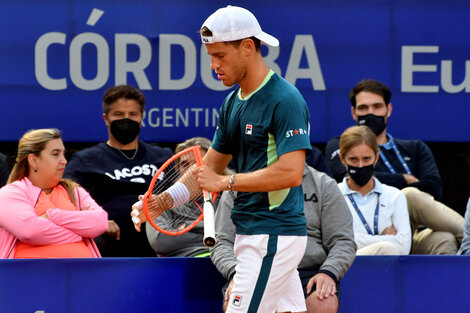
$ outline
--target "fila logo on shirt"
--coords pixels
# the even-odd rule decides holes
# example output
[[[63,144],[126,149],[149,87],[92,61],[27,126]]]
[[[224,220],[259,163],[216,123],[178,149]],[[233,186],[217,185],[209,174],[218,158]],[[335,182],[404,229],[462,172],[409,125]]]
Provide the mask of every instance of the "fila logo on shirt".
[[[252,135],[253,126],[250,124],[246,124],[245,133],[247,135]]]
[[[234,296],[233,305],[239,307],[240,307],[242,299],[242,296],[236,295]]]

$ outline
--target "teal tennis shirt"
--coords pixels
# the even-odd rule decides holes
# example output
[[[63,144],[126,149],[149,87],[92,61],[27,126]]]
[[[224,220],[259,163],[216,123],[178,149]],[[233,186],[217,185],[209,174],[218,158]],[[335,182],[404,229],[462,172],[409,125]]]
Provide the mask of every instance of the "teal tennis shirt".
[[[232,155],[238,173],[252,172],[266,167],[276,162],[280,156],[286,153],[298,150],[311,150],[310,141],[308,131],[309,111],[304,99],[297,88],[271,70],[261,85],[250,95],[246,99],[241,99],[241,92],[239,88],[227,96],[220,111],[219,119],[212,146],[218,152]],[[306,235],[306,222],[303,211],[303,195],[302,186],[269,192],[238,192],[232,212],[232,219],[239,234]]]

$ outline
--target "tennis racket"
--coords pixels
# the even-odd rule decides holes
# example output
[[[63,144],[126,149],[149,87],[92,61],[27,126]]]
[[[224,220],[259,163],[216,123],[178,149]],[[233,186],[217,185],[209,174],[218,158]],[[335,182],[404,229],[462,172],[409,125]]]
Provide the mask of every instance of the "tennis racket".
[[[203,165],[202,159],[199,146],[193,146],[179,152],[166,161],[158,170],[153,177],[148,189],[142,200],[142,206],[146,219],[154,228],[162,233],[175,236],[184,234],[196,226],[200,221],[204,219],[204,232],[203,243],[208,247],[214,246],[216,242],[215,235],[214,209],[212,203],[212,194],[199,188],[194,174],[193,173],[194,167]]]

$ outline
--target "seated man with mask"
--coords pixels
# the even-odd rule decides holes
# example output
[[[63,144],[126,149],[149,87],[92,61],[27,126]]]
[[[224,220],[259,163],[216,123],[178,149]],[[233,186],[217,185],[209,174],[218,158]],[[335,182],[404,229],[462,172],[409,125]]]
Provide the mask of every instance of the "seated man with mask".
[[[170,149],[147,144],[138,140],[145,107],[145,99],[143,94],[135,88],[127,85],[122,85],[108,89],[103,96],[103,119],[108,129],[108,140],[75,153],[68,164],[64,176],[72,179],[77,182],[89,192],[96,201],[100,205],[108,212],[109,220],[109,227],[105,234],[95,239],[103,257],[135,257],[156,256],[148,242],[144,226],[142,232],[136,232],[129,216],[129,209],[139,196],[145,193],[154,175],[158,169],[173,153]]]

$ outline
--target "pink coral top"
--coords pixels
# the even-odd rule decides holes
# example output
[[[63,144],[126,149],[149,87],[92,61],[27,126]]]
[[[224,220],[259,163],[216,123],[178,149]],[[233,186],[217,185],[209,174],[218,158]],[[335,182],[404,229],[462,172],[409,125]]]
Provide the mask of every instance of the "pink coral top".
[[[100,257],[99,251],[91,238],[101,235],[108,228],[108,219],[107,214],[82,187],[78,187],[74,190],[78,210],[67,210],[59,209],[54,205],[46,210],[47,219],[37,215],[35,207],[40,197],[41,189],[33,185],[27,177],[9,184],[0,189],[0,258],[13,258],[18,241],[31,245],[59,245],[84,241],[92,257]]]
[[[79,241],[55,245],[36,245],[27,243],[17,240],[14,258],[89,258],[93,257],[83,238]],[[79,211],[72,202],[68,193],[62,185],[58,185],[52,189],[51,193],[47,194],[43,191],[41,191],[38,201],[35,206],[35,211],[37,215],[42,217],[47,218],[47,210],[53,208],[58,208],[69,211]]]

